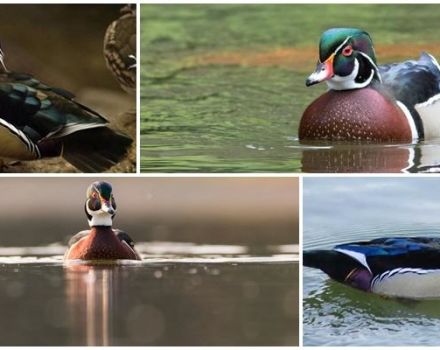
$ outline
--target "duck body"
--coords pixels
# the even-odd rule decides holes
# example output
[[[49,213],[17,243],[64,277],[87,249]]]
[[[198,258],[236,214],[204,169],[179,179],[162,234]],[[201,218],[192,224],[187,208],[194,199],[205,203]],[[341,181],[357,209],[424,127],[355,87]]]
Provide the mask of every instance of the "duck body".
[[[103,50],[105,59],[107,66],[111,71],[123,89],[130,94],[135,94],[136,90],[136,6],[132,4],[124,6],[121,10],[121,16],[110,24],[106,31]]]
[[[119,230],[115,230],[108,226],[95,226],[89,230],[80,232],[69,241],[69,249],[65,255],[65,259],[94,260],[114,260],[118,259],[137,260],[141,259],[135,250],[133,242],[125,232]]]
[[[84,172],[101,172],[116,164],[125,156],[132,141],[128,136],[116,132],[109,128],[107,120],[96,112],[74,100],[74,95],[65,90],[48,86],[27,74],[5,72],[0,75],[0,158],[11,160],[29,160],[61,156],[80,170]]]
[[[363,89],[345,90],[329,90],[308,106],[302,117],[299,132],[300,139],[317,139],[333,141],[355,141],[359,140],[378,141],[401,141],[412,142],[412,136],[411,129],[407,121],[407,118],[401,108],[387,96],[374,88],[368,87]]]
[[[334,28],[323,33],[320,44],[320,60],[316,70],[306,81],[307,87],[326,80],[329,91],[311,103],[302,116],[299,129],[300,140],[337,140],[350,141],[361,140],[381,142],[388,142],[392,141],[407,142],[440,137],[440,118],[437,117],[440,111],[440,68],[435,58],[426,53],[422,53],[419,59],[379,66],[377,65],[372,41],[368,33],[356,28]]]
[[[361,290],[388,296],[416,299],[440,298],[440,238],[424,237],[393,237],[391,238],[381,238],[368,241],[356,242],[338,245],[331,250],[312,250],[303,252],[303,262],[304,266],[320,269],[332,278],[337,281]]]
[[[87,198],[84,206],[85,212],[89,222],[90,230],[85,230],[78,233],[69,240],[68,249],[64,256],[64,260],[115,260],[119,259],[134,260],[142,260],[134,247],[134,242],[126,232],[112,228],[112,223],[116,213],[116,203],[112,192],[112,188],[109,183],[102,181],[98,181],[91,184],[87,191]]]

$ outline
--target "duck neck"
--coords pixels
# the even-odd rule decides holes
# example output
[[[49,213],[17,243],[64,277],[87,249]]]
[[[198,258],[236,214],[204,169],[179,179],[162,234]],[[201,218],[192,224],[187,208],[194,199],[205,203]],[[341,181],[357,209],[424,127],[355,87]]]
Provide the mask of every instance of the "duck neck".
[[[92,226],[90,230],[90,235],[106,234],[110,233],[114,233],[111,226],[102,226],[96,225],[98,226]]]
[[[89,221],[89,226],[93,228],[93,227],[98,226],[104,226],[111,227],[112,225],[112,217],[108,214],[104,214],[100,215],[93,215]]]

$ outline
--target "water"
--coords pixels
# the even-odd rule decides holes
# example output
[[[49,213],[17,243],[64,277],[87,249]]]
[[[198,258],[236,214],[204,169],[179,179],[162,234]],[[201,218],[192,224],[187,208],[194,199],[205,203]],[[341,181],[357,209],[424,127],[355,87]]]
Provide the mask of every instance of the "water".
[[[0,247],[0,345],[298,345],[298,265],[297,246],[267,246],[259,255],[252,254],[253,249],[245,246],[228,246],[184,244],[168,242],[149,242],[138,244],[138,249],[143,258],[142,262],[123,261],[112,265],[89,265],[82,263],[63,264],[62,255],[66,247],[59,245],[39,247]]]
[[[439,180],[420,177],[416,179],[408,178],[325,178],[304,179],[304,249],[328,249],[339,243],[370,239],[389,236],[440,236],[440,223],[438,219],[438,202],[435,194],[440,190]],[[438,345],[438,329],[440,325],[440,300],[422,301],[415,301],[387,298],[359,291],[331,280],[319,270],[305,267],[303,271],[303,313],[304,345],[339,346],[347,345],[356,346],[381,346]]]
[[[367,144],[299,144],[297,132],[300,118],[307,105],[326,90],[324,84],[306,89],[304,81],[313,70],[317,60],[318,42],[322,31],[333,26],[354,26],[364,28],[372,35],[376,46],[379,64],[417,57],[423,49],[440,58],[438,39],[436,31],[440,5],[337,5],[331,4],[305,5],[301,4],[281,5],[158,5],[144,4],[141,8],[141,171],[146,172],[436,172],[439,164],[439,140],[414,145],[400,144],[371,145]]]

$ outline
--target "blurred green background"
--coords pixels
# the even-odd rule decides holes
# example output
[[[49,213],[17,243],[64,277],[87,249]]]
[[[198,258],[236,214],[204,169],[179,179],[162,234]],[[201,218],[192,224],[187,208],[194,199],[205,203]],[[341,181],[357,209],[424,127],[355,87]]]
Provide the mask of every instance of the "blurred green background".
[[[297,139],[298,124],[303,111],[307,105],[326,90],[325,83],[308,89],[304,85],[305,79],[313,70],[318,58],[318,44],[321,33],[330,27],[355,26],[368,31],[373,38],[379,64],[418,57],[423,49],[440,58],[440,40],[438,34],[438,25],[440,18],[440,4],[344,4],[190,5],[164,5],[142,4],[141,11],[141,170],[147,172],[161,171],[244,172],[289,172],[302,170],[303,150]],[[316,169],[326,169],[324,164]]]

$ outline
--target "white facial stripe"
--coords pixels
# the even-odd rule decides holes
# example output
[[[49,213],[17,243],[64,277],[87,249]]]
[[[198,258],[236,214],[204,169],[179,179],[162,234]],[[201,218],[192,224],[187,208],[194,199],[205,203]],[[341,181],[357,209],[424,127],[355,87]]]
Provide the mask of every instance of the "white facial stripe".
[[[92,217],[89,221],[88,219],[89,225],[90,227],[95,226],[112,226],[112,215],[106,212],[101,209],[94,211],[90,210],[90,209],[87,202],[86,205],[86,209],[87,213]],[[115,211],[117,210],[112,209]]]
[[[351,36],[348,36],[343,42],[334,52],[335,56],[338,52],[339,51],[340,51],[351,38]]]
[[[376,72],[380,82],[382,83],[382,79],[380,75],[379,70],[377,66],[373,61],[368,55],[364,53],[359,51],[360,54],[367,59],[374,68]]]
[[[357,59],[355,59],[355,65],[353,70],[351,74],[347,76],[343,76],[333,75],[335,76],[326,82],[330,90],[346,90],[363,88],[369,85],[373,79],[375,72],[372,68],[369,78],[365,82],[361,83],[356,83],[355,79],[358,74],[359,70],[359,63]]]

